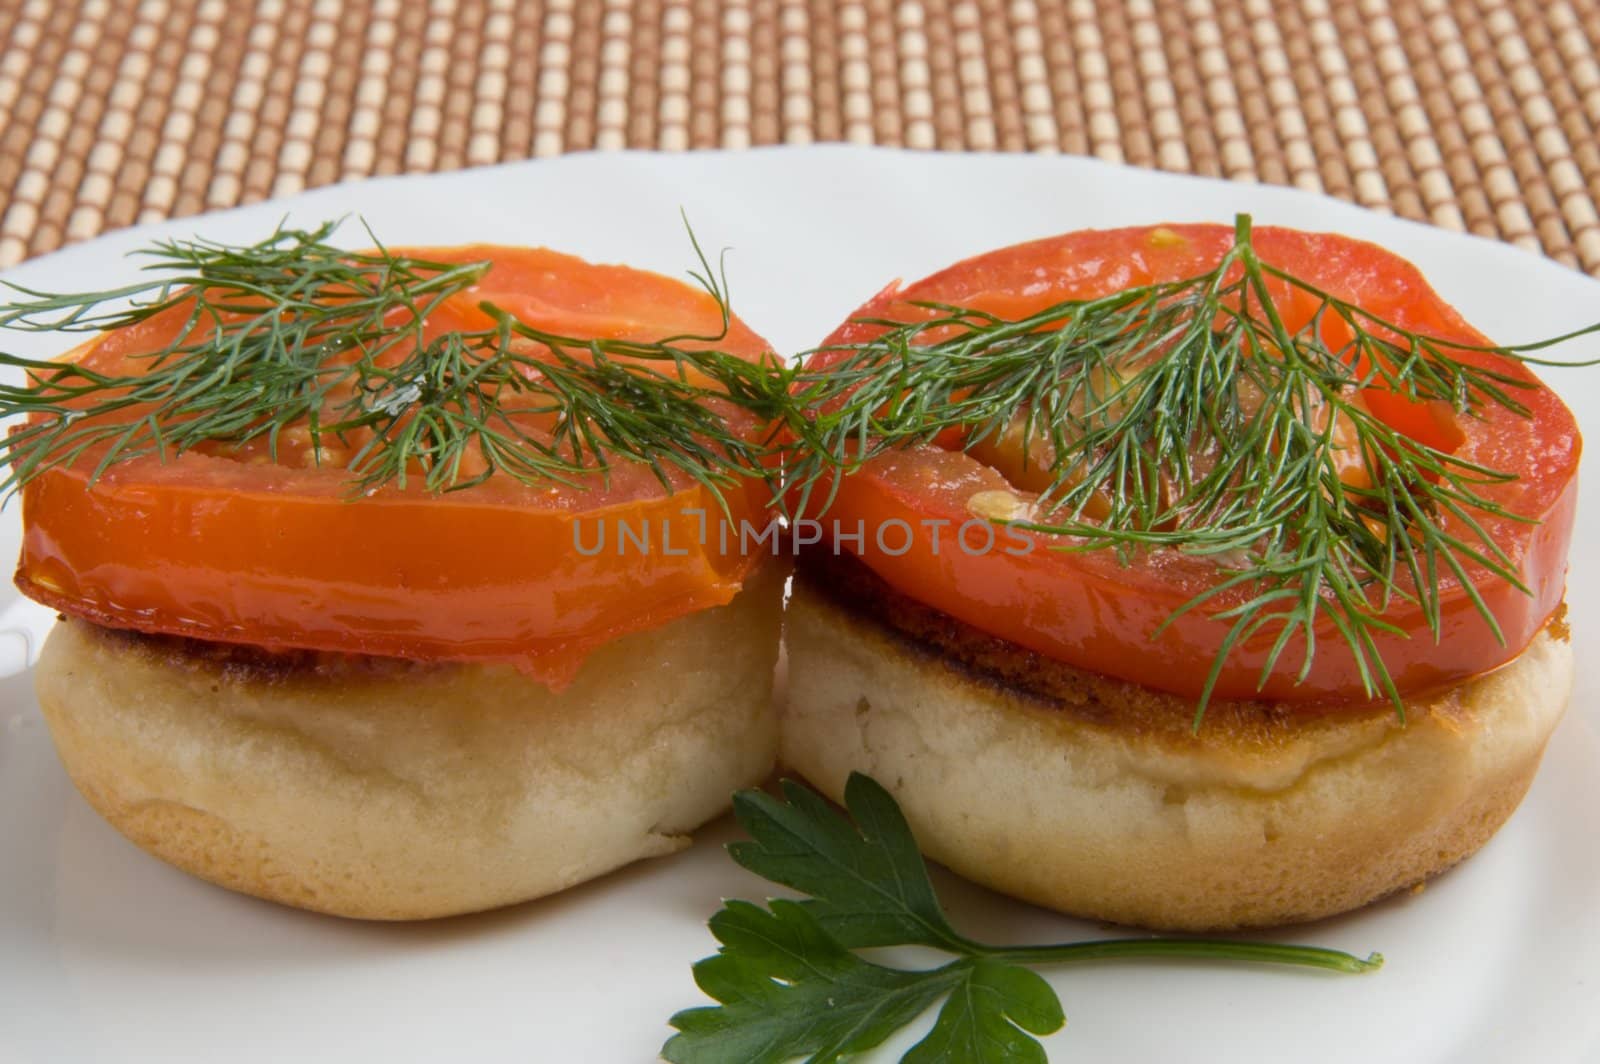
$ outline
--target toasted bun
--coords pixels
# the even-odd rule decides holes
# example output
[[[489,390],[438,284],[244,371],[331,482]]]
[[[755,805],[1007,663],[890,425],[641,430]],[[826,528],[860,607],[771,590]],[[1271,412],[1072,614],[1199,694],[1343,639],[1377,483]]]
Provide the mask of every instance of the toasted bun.
[[[780,760],[837,800],[852,769],[870,773],[897,796],[924,851],[953,870],[997,890],[1077,916],[1162,929],[1214,930],[1299,922],[1347,911],[1438,874],[1481,847],[1515,809],[1526,791],[1571,692],[1572,654],[1559,618],[1510,664],[1442,691],[1408,700],[1403,725],[1389,704],[1327,707],[1312,715],[1266,703],[1217,703],[1195,734],[1191,701],[1068,667],[984,634],[890,590],[859,563],[801,564],[785,620],[789,683],[780,726]]]
[[[777,566],[767,566],[726,606],[688,615],[654,631],[626,636],[598,651],[559,695],[507,666],[411,664],[390,659],[269,658],[207,644],[130,635],[69,619],[57,625],[45,646],[36,675],[40,702],[66,768],[89,803],[138,846],[186,871],[237,891],[320,912],[370,919],[419,919],[489,909],[555,892],[641,858],[671,853],[687,845],[686,833],[728,808],[732,790],[763,779],[772,767],[776,730],[770,703],[784,580]]]

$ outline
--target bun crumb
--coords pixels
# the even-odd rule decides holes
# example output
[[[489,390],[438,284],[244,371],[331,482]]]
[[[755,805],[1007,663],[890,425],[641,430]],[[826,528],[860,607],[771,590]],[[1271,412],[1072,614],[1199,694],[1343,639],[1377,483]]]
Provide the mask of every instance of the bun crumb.
[[[90,804],[134,843],[183,870],[234,890],[306,909],[348,917],[393,920],[441,917],[517,903],[564,889],[640,858],[669,854],[687,845],[689,832],[728,808],[733,790],[764,780],[773,765],[776,737],[771,698],[785,574],[769,564],[731,602],[607,644],[586,662],[572,686],[558,694],[507,666],[280,658],[269,668],[207,645],[111,631],[80,620],[62,620],[46,641],[36,675],[40,703],[67,771]]]
[[[779,760],[836,801],[853,769],[877,777],[899,800],[925,853],[962,875],[1007,894],[1079,917],[1157,929],[1211,931],[1279,925],[1328,917],[1422,883],[1479,849],[1514,811],[1526,791],[1571,692],[1572,649],[1556,629],[1545,631],[1510,665],[1408,702],[1405,724],[1385,702],[1328,710],[1308,719],[1263,703],[1235,703],[1192,732],[1193,703],[1040,659],[884,589],[840,588],[841,570],[824,565],[825,583],[803,558],[784,622],[789,684],[781,714]],[[1158,726],[1163,706],[1172,726]]]

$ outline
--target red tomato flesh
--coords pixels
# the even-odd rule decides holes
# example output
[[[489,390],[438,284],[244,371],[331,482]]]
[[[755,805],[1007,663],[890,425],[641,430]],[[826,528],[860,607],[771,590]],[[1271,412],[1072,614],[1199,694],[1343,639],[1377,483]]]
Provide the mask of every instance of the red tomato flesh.
[[[164,461],[155,455],[116,464],[90,486],[93,457],[42,473],[23,489],[24,542],[16,580],[25,594],[71,615],[113,627],[259,646],[446,660],[513,663],[554,687],[568,683],[587,654],[605,642],[732,599],[755,559],[722,553],[712,494],[683,477],[669,492],[643,466],[616,461],[608,484],[595,475],[579,489],[554,483],[527,485],[501,474],[469,489],[434,495],[415,482],[351,501],[350,473],[338,462],[315,465],[308,436],[290,432],[271,461],[264,443],[235,450],[211,445]],[[710,296],[679,281],[627,267],[594,265],[554,251],[482,246],[395,251],[434,261],[493,263],[483,280],[438,308],[426,321],[427,332],[488,327],[479,301],[492,302],[532,325],[566,335],[652,341],[679,334],[714,335],[721,329],[721,314]],[[137,354],[161,349],[183,325],[183,313],[172,313],[98,338],[70,356],[105,373],[129,373]],[[763,521],[766,490],[754,482],[726,493],[734,520]],[[736,320],[717,349],[755,360],[771,347]],[[637,538],[619,545],[622,524]],[[604,526],[605,549],[593,550]]]
[[[963,550],[953,532],[974,517],[968,502],[976,492],[1016,490],[999,472],[944,440],[883,455],[844,480],[824,526],[872,529],[899,520],[918,531],[902,554],[903,535],[891,536],[884,551],[869,532],[858,555],[895,588],[990,633],[1072,665],[1185,696],[1199,697],[1231,625],[1210,615],[1233,600],[1226,597],[1172,620],[1176,611],[1225,578],[1214,564],[1170,550],[1148,552],[1125,567],[1110,551],[1072,552],[1051,549],[1052,537],[1040,535],[1027,555],[980,549],[982,537],[973,534]],[[1514,395],[1532,411],[1528,418],[1486,402],[1479,417],[1455,417],[1443,403],[1420,403],[1368,389],[1368,408],[1407,436],[1517,478],[1483,492],[1534,525],[1483,514],[1479,519],[1531,593],[1469,564],[1467,581],[1482,597],[1504,632],[1503,644],[1479,614],[1464,583],[1447,574],[1440,576],[1441,637],[1433,639],[1419,605],[1395,601],[1383,616],[1404,634],[1374,633],[1378,652],[1402,694],[1432,688],[1492,669],[1519,655],[1563,601],[1581,441],[1571,412],[1520,363],[1491,353],[1452,352],[1454,357],[1495,368],[1536,386]],[[855,319],[918,320],[926,315],[910,301],[942,302],[1020,319],[1061,301],[1096,298],[1131,286],[1189,278],[1213,269],[1233,243],[1233,229],[1214,225],[1172,225],[1074,233],[1014,246],[966,260],[913,285],[887,289],[865,305],[823,345],[861,343],[883,330]],[[1377,246],[1345,237],[1257,227],[1252,242],[1262,260],[1406,329],[1469,345],[1489,343],[1431,289],[1414,266]],[[1293,639],[1263,685],[1259,680],[1278,630],[1271,625],[1227,655],[1212,696],[1230,699],[1262,697],[1313,706],[1368,699],[1354,653],[1331,624],[1321,622],[1309,675],[1296,681],[1306,646]],[[1318,300],[1277,283],[1274,301],[1292,331],[1309,321]],[[811,365],[823,368],[845,354],[821,351]],[[1343,340],[1327,335],[1336,351]]]

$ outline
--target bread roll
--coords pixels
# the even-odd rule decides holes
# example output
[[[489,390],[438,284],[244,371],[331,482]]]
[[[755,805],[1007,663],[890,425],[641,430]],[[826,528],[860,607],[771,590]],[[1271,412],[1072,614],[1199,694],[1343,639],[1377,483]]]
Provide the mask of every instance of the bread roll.
[[[557,694],[507,666],[410,663],[393,659],[270,655],[212,644],[129,634],[67,618],[48,637],[36,674],[40,702],[66,768],[88,802],[134,843],[182,869],[234,890],[319,912],[370,919],[420,919],[488,909],[550,894],[635,860],[681,850],[691,830],[727,809],[733,789],[763,780],[772,767],[776,735],[770,700],[785,577],[778,565],[767,565],[729,603],[608,644],[588,659],[572,686]]]
[[[803,558],[785,620],[789,683],[780,723],[780,761],[838,801],[852,769],[872,774],[899,800],[925,853],[962,875],[1001,891],[1072,915],[1151,928],[1206,931],[1301,922],[1350,910],[1438,874],[1481,847],[1521,801],[1571,692],[1572,653],[1559,618],[1507,667],[1408,701],[1403,724],[1389,703],[1326,708],[1314,714],[1271,703],[1213,703],[1197,733],[1192,701],[1078,670],[996,639],[889,589],[864,566],[849,560],[812,565]]]

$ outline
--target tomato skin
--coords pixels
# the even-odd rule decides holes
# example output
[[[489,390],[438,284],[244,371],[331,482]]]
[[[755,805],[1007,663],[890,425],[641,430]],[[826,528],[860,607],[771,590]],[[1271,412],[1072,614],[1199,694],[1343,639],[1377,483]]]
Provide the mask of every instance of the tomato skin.
[[[460,317],[464,329],[490,328],[493,320],[479,308],[480,302],[491,302],[523,323],[552,332],[580,337],[655,342],[672,335],[715,336],[723,329],[720,313],[710,295],[681,281],[625,266],[593,263],[548,249],[520,249],[478,244],[452,247],[406,249],[406,253],[432,262],[457,263],[491,260],[496,264],[480,282],[452,299],[449,312]],[[684,342],[686,348],[711,348],[752,357],[770,352],[772,347],[738,318],[730,319],[726,336],[717,341]]]
[[[880,550],[870,534],[858,555],[892,586],[974,626],[1070,664],[1185,696],[1198,697],[1230,627],[1209,614],[1239,598],[1220,597],[1203,609],[1173,614],[1221,579],[1210,564],[1168,552],[1124,567],[1111,551],[1065,551],[1057,538],[1036,534],[1026,555],[1000,548],[976,554],[920,533],[904,554]],[[1384,616],[1408,635],[1375,634],[1378,650],[1402,694],[1432,688],[1492,669],[1520,654],[1561,603],[1576,500],[1576,469],[1582,444],[1572,414],[1543,385],[1517,395],[1532,411],[1526,419],[1498,407],[1485,407],[1481,418],[1455,418],[1437,406],[1381,394],[1371,408],[1406,433],[1486,466],[1518,474],[1519,480],[1484,493],[1537,525],[1480,515],[1487,532],[1505,549],[1530,595],[1476,566],[1467,573],[1505,633],[1499,643],[1457,579],[1441,579],[1441,636],[1435,642],[1415,604],[1394,603]],[[861,342],[880,330],[854,318],[916,319],[910,300],[941,301],[1019,318],[1066,299],[1096,297],[1124,287],[1193,276],[1214,267],[1233,240],[1231,228],[1173,225],[1069,234],[980,255],[903,289],[885,290],[863,307],[823,344]],[[1404,327],[1467,344],[1488,343],[1430,289],[1415,268],[1382,249],[1347,237],[1256,228],[1253,243],[1262,259]],[[979,490],[1013,490],[1005,479],[970,456],[929,444],[882,456],[845,480],[824,525],[940,522],[952,529],[974,518],[966,503]],[[1215,698],[1265,698],[1295,703],[1305,710],[1368,699],[1354,654],[1330,623],[1319,623],[1313,664],[1303,682],[1297,676],[1306,649],[1302,638],[1293,638],[1264,684],[1260,677],[1278,630],[1271,625],[1228,655],[1214,690]],[[1280,285],[1275,301],[1293,329],[1308,319],[1316,301],[1288,298]],[[1457,356],[1498,368],[1536,384],[1534,375],[1509,359],[1463,352]],[[811,364],[821,367],[843,355],[824,351]]]
[[[278,463],[192,451],[167,461],[151,456],[114,465],[91,487],[87,462],[46,471],[23,488],[24,542],[16,579],[24,593],[64,612],[113,627],[259,646],[446,660],[511,663],[556,688],[570,681],[586,655],[605,642],[732,599],[756,559],[723,552],[714,497],[692,482],[665,491],[649,470],[622,462],[607,484],[594,477],[586,491],[554,485],[524,485],[500,475],[475,488],[434,496],[415,483],[354,500],[344,468],[309,466],[305,449],[288,447]],[[622,335],[646,341],[684,332],[716,333],[721,318],[710,299],[676,280],[622,267],[600,267],[549,251],[474,246],[401,253],[447,261],[494,260],[486,279],[429,317],[429,330],[478,326],[480,300],[518,302],[538,327],[580,335]],[[103,337],[75,355],[100,368],[126,370],[125,358],[164,345],[183,316]],[[734,520],[764,521],[766,488],[754,481],[726,493]],[[737,321],[719,348],[754,359],[771,348]],[[607,326],[632,293],[637,296],[635,317]],[[536,308],[524,289],[549,280]],[[618,542],[621,525],[651,543]]]

